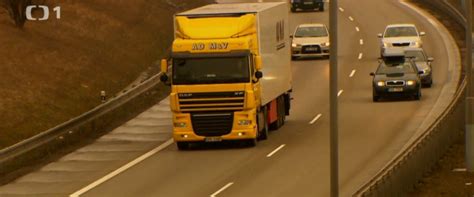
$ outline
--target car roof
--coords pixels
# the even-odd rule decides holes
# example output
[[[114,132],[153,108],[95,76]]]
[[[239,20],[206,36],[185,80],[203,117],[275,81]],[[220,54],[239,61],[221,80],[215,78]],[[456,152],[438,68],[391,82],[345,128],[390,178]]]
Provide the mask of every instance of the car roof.
[[[386,28],[399,27],[417,27],[413,24],[390,24],[389,26],[388,24]]]
[[[297,26],[299,27],[324,27],[325,25],[324,24],[316,23],[313,23],[309,24],[301,24]]]

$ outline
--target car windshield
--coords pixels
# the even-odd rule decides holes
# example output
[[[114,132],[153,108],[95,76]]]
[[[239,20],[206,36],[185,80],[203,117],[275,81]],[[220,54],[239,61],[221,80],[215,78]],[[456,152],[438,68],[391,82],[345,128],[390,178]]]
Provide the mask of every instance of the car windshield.
[[[328,35],[328,33],[325,27],[321,26],[317,27],[313,26],[314,27],[298,27],[295,34],[295,37],[327,37]]]
[[[405,54],[406,52],[406,57],[414,58],[414,61],[426,61],[426,58],[422,51],[406,51]]]
[[[415,27],[409,26],[411,27],[393,27],[387,28],[386,33],[385,31],[384,37],[410,37],[419,36]]]
[[[382,63],[377,70],[376,74],[380,74],[381,75],[386,74],[405,73],[415,73],[415,70],[411,63],[407,61],[404,62],[387,64],[383,63]]]
[[[249,82],[250,80],[249,62],[248,57],[214,57],[210,58],[197,58],[173,59],[173,67],[172,80],[173,84],[201,84],[224,83],[242,83]]]

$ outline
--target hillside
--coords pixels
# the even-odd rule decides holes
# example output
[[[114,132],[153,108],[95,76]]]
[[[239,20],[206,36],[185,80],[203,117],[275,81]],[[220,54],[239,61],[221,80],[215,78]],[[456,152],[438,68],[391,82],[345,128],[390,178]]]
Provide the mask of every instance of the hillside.
[[[137,78],[143,71],[150,70],[157,71],[158,67],[153,65],[168,49],[172,34],[172,15],[178,10],[183,10],[202,5],[204,1],[152,0],[44,0],[45,4],[49,5],[51,10],[56,6],[61,6],[61,19],[56,19],[52,12],[48,21],[28,21],[22,30],[15,27],[6,10],[0,8],[0,116],[2,120],[0,127],[0,148],[10,145],[54,126],[87,111],[100,103],[99,92],[104,89],[110,96],[119,91]]]

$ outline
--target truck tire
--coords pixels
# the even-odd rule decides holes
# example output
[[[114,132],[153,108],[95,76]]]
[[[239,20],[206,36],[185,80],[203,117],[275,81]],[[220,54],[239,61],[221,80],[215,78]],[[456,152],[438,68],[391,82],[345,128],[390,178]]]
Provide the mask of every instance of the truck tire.
[[[266,107],[263,107],[257,116],[257,129],[260,129],[260,124],[263,124],[263,128],[262,129],[258,131],[258,140],[264,140],[268,139],[269,132],[267,120],[267,111]],[[260,113],[261,117],[259,118],[258,116]]]
[[[177,146],[179,150],[188,150],[189,148],[189,142],[176,142]]]

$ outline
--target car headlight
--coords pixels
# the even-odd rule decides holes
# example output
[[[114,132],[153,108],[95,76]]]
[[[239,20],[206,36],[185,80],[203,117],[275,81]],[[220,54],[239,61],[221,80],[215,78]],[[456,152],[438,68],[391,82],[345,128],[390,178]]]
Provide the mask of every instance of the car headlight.
[[[385,86],[385,82],[383,81],[378,81],[377,84],[377,86],[381,87]]]
[[[175,122],[174,125],[174,127],[181,128],[183,128],[187,126],[188,125],[184,122]]]
[[[239,126],[247,126],[252,124],[252,120],[239,120],[238,123]]]
[[[419,47],[419,45],[420,47],[419,42],[415,41],[413,42],[411,42],[410,45],[414,47]]]
[[[432,71],[431,70],[430,68],[426,68],[422,70],[423,72],[423,74],[428,74]]]
[[[322,43],[321,46],[325,47],[330,46],[330,42],[324,42],[326,43]]]
[[[417,83],[413,80],[408,80],[407,83],[408,86],[411,86],[416,84]]]
[[[301,47],[301,44],[293,43],[292,42],[292,47]]]
[[[389,46],[389,44],[384,42],[383,45],[384,49],[385,48]]]

